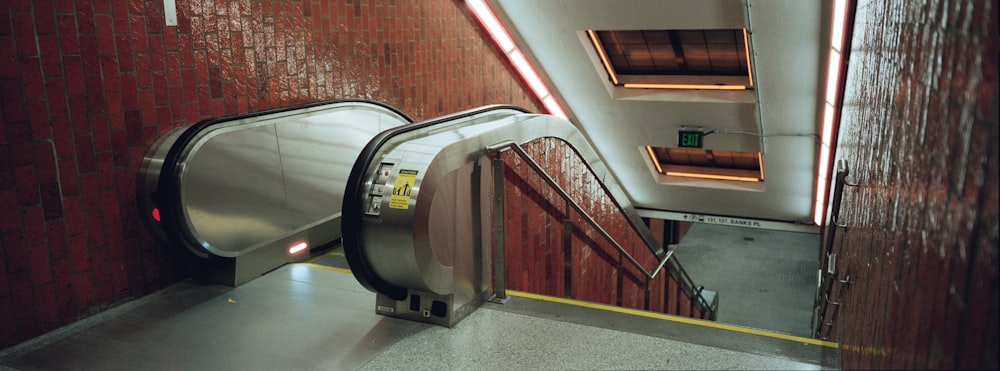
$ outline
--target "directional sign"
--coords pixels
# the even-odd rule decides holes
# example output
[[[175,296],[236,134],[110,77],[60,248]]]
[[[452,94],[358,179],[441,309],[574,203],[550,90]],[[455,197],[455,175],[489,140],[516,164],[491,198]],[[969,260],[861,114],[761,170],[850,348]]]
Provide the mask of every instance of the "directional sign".
[[[675,212],[660,210],[638,209],[639,215],[645,218],[651,218],[701,223],[753,228],[808,233],[819,233],[820,231],[818,226],[811,224],[744,218],[710,215]]]
[[[390,197],[389,208],[407,210],[408,208],[411,197],[411,193],[415,183],[417,172],[416,170],[400,170],[399,174],[397,175],[392,193]]]
[[[682,219],[685,221],[713,224],[757,228],[762,228],[761,221],[749,219],[715,216],[691,214],[682,214]]]

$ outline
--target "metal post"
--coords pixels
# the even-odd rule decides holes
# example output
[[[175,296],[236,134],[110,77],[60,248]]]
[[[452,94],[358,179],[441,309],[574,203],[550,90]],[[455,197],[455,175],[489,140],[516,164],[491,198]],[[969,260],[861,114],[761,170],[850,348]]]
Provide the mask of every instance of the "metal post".
[[[491,158],[493,173],[493,220],[492,220],[494,235],[494,296],[489,301],[503,304],[507,300],[505,280],[505,258],[504,247],[505,235],[504,226],[505,222],[504,211],[504,163],[502,158],[498,152]]]
[[[483,259],[490,256],[488,249],[489,244],[484,243],[483,219],[487,217],[483,215],[483,209],[487,206],[489,201],[484,202],[483,197],[483,160],[475,160],[472,165],[470,188],[471,188],[471,207],[472,211],[471,216],[473,248],[472,258],[474,263],[471,266],[473,281],[476,291],[488,296],[489,274],[490,269]]]
[[[565,204],[562,234],[563,256],[564,294],[565,297],[569,298],[573,298],[573,289],[572,274],[573,270],[572,249],[572,240],[573,226],[571,216],[571,210],[568,200]]]
[[[650,304],[651,288],[650,286],[652,282],[650,278],[647,277],[645,280],[644,305],[644,309],[646,310],[650,310]]]
[[[617,285],[616,306],[623,306],[623,290],[624,270],[622,260],[622,252],[619,252],[619,256],[617,264]]]

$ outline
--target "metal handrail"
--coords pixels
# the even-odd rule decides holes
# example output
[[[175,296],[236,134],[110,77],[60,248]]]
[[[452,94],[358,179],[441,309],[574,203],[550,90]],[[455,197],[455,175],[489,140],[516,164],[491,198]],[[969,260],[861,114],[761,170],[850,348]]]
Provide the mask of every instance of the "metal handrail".
[[[692,288],[694,287],[694,282],[689,276],[684,268],[679,264],[677,264],[675,270],[679,273],[682,284]],[[715,310],[702,294],[703,287],[696,292],[697,299],[700,305],[701,305],[705,308],[714,312]],[[674,252],[671,249],[670,253]]]
[[[832,191],[832,203],[830,209],[830,224],[825,229],[824,241],[821,245],[821,251],[828,255],[832,253],[834,241],[838,232],[837,228],[847,228],[848,224],[841,213],[841,208],[843,201],[845,187],[856,187],[860,185],[858,181],[851,183],[846,179],[850,174],[850,167],[844,159],[837,162],[837,171]],[[829,299],[829,294],[832,289],[832,283],[831,278],[836,279],[832,271],[828,274],[822,276],[818,290],[814,299],[814,308],[818,309],[821,317],[829,304],[838,307],[842,302],[831,302]],[[820,323],[816,323],[813,330],[814,334],[821,335]],[[849,284],[850,280],[848,275],[845,280],[838,280],[844,285]]]
[[[652,273],[647,270],[633,257],[585,211],[575,201],[570,198],[569,194],[550,177],[524,150],[520,145],[512,141],[505,141],[485,147],[488,153],[499,153],[506,149],[512,149],[550,186],[592,227],[621,253],[650,280],[654,279],[673,255],[673,250],[667,251]],[[681,265],[677,265],[677,270],[682,277],[681,282],[693,290],[694,284]],[[713,310],[711,306],[699,291],[693,292],[699,305],[708,310]]]

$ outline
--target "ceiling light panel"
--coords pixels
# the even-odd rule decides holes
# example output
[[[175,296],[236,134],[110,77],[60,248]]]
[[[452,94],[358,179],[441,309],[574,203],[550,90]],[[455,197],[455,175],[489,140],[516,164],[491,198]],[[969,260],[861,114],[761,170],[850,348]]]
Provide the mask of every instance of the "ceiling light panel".
[[[675,148],[646,146],[646,150],[658,173],[668,176],[672,176],[732,181],[759,182],[764,180],[761,156],[760,152],[750,152],[700,149],[692,148]]]
[[[745,29],[721,29],[717,30],[608,30],[601,31],[588,30],[587,33],[613,85],[626,88],[645,89],[733,90],[745,90],[752,87],[752,73],[749,64],[748,38]]]

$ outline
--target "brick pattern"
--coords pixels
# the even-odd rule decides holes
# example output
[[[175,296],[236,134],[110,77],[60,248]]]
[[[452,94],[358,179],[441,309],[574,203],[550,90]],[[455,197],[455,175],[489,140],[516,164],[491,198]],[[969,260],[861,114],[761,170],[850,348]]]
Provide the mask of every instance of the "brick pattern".
[[[137,221],[133,182],[145,148],[163,132],[208,118],[340,98],[367,98],[392,104],[418,120],[488,104],[515,104],[538,112],[539,107],[461,2],[446,0],[409,1],[381,0],[326,1],[178,1],[178,26],[165,26],[161,0],[100,1],[14,0],[0,3],[0,102],[4,124],[0,139],[0,348],[12,345],[88,315],[120,301],[139,296],[186,277],[183,252],[155,243]]]
[[[515,153],[509,151],[502,154],[506,167],[504,192],[506,285],[509,289],[679,315],[703,318],[702,313],[695,308],[665,268],[654,280],[649,280],[611,244],[583,219]],[[555,138],[543,138],[524,144],[524,149],[586,212],[648,271],[654,270],[658,262],[617,206],[580,156],[567,143]],[[566,233],[570,234],[568,246],[563,240]],[[659,229],[664,228],[659,220]]]
[[[922,1],[865,2],[859,3],[837,157],[848,161],[852,180],[861,184],[846,189],[841,213],[849,226],[841,230],[833,248],[839,257],[837,277],[850,276],[851,284],[834,288],[843,303],[834,334],[842,347],[842,367],[852,369],[998,368],[998,216],[998,59],[998,1]]]

